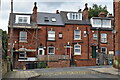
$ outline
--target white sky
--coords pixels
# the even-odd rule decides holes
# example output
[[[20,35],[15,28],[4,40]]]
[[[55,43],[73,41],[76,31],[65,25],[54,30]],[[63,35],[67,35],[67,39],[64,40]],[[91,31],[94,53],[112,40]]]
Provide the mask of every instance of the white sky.
[[[81,7],[82,11],[84,8],[84,4],[87,3],[88,3],[88,7],[90,7],[94,4],[96,4],[104,6],[106,5],[107,6],[107,10],[111,13],[113,13],[113,0],[13,0],[14,4],[13,2],[14,6],[13,4],[14,8],[14,11],[12,12],[20,13],[18,12],[27,13],[32,13],[33,8],[34,4],[34,2],[37,2],[38,12],[47,12],[54,13],[57,11],[55,10],[64,11],[78,11]],[[10,10],[10,3],[11,5],[10,1],[12,0],[0,0],[0,29],[7,30],[9,16]]]

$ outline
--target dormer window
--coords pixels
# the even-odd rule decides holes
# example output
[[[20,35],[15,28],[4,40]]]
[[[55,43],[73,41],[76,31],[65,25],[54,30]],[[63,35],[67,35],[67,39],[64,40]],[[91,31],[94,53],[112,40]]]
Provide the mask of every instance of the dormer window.
[[[82,13],[68,13],[67,16],[69,20],[82,20]]]
[[[104,19],[98,18],[100,19],[92,18],[91,17],[91,21],[92,27],[96,27],[105,28],[111,28],[112,27],[111,22],[111,20],[109,19]]]
[[[16,19],[15,23],[25,23],[30,24],[30,16],[28,15],[16,15]]]

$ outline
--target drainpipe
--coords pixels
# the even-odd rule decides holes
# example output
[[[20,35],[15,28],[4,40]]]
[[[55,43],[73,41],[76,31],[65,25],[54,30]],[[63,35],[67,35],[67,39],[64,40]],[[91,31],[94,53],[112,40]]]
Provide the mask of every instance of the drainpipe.
[[[87,26],[86,29],[87,39],[88,37],[87,41],[88,39],[88,44],[87,42],[88,46],[88,61],[89,59],[89,34]]]

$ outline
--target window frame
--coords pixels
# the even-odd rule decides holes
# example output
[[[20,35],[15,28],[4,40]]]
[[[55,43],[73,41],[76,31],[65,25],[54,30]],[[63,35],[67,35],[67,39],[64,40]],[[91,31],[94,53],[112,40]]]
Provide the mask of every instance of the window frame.
[[[26,58],[27,54],[26,56],[26,52],[22,51],[22,52],[19,52],[19,58]],[[20,57],[20,55],[21,53],[24,54],[24,57]]]
[[[101,43],[107,43],[107,38],[107,34],[106,33],[102,33],[101,35],[101,39]],[[103,37],[102,35],[105,34],[106,36],[106,37]]]
[[[81,55],[81,46],[80,44],[75,44],[74,47],[74,55]],[[80,53],[76,53],[75,50],[76,50],[75,46],[79,46],[80,48],[76,48],[80,50]]]
[[[27,42],[27,32],[26,31],[20,31],[19,36],[19,42]],[[22,33],[23,32],[25,33],[24,37],[25,36],[23,40],[23,37],[20,36],[23,36]]]
[[[82,13],[79,13],[75,12],[77,13],[74,12],[72,13],[67,13],[67,18],[70,20],[82,20]]]
[[[15,23],[21,23],[19,24],[23,23],[26,24],[30,24],[30,15],[16,15]]]
[[[48,46],[48,55],[54,55],[55,53],[55,47],[53,46]],[[49,53],[49,48],[53,48],[54,50],[53,49],[54,52],[53,53]]]
[[[105,50],[105,54],[107,54],[107,47],[101,47],[101,54],[103,52],[102,49],[103,48],[105,48],[106,52]]]
[[[99,34],[93,34],[93,39],[96,40],[98,39],[98,35]],[[96,39],[95,36],[95,35],[96,35]]]
[[[81,31],[80,29],[79,32],[80,34],[76,34],[76,30],[77,31],[79,30],[77,29],[75,30],[74,31],[74,40],[81,40]],[[79,38],[76,38],[76,36],[79,36]]]
[[[48,31],[48,39],[49,41],[55,41],[56,35],[55,35],[55,31]],[[54,35],[52,37],[50,35]],[[53,37],[54,36],[54,37]]]

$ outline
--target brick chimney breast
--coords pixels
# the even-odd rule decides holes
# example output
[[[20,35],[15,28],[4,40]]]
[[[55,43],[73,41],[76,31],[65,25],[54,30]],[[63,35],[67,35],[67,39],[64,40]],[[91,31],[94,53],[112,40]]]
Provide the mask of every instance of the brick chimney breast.
[[[34,23],[37,23],[37,6],[36,5],[37,3],[35,1],[33,11],[33,19]]]

